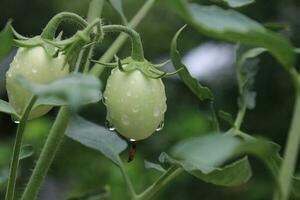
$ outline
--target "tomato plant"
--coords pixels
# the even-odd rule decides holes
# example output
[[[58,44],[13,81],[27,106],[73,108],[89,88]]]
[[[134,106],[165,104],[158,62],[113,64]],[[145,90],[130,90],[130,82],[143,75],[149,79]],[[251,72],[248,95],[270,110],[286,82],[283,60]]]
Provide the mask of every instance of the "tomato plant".
[[[0,61],[10,53],[13,46],[18,47],[17,52],[6,74],[6,89],[9,101],[0,100],[0,111],[11,116],[17,125],[17,129],[10,163],[9,174],[0,176],[0,189],[5,188],[5,200],[34,200],[39,198],[40,189],[55,158],[63,142],[65,136],[87,147],[102,153],[109,160],[118,167],[125,182],[128,195],[121,195],[122,199],[141,200],[155,199],[157,194],[175,181],[180,174],[187,173],[204,182],[218,186],[237,187],[246,184],[253,175],[251,156],[256,157],[271,175],[274,185],[270,186],[274,200],[300,199],[300,179],[296,174],[296,167],[300,138],[298,121],[300,120],[300,78],[296,63],[299,51],[287,37],[280,32],[285,30],[278,24],[274,25],[258,23],[235,9],[255,3],[255,0],[229,0],[213,1],[205,5],[179,0],[173,0],[164,2],[186,23],[170,39],[170,60],[176,71],[170,72],[162,69],[169,61],[157,64],[146,58],[148,48],[143,48],[143,34],[135,30],[154,4],[156,0],[147,0],[132,20],[128,21],[121,0],[91,0],[86,19],[72,12],[62,12],[53,16],[42,30],[41,34],[34,37],[26,37],[17,32],[10,20],[0,34]],[[289,78],[291,87],[295,94],[295,103],[289,132],[286,134],[287,142],[282,154],[279,145],[269,139],[254,136],[242,125],[249,110],[255,109],[258,91],[255,91],[255,82],[260,64],[257,60],[264,59],[263,54],[270,54],[269,59],[273,58]],[[185,29],[192,29],[196,32],[212,39],[230,43],[234,52],[233,64],[237,83],[237,113],[222,111],[222,105],[217,103],[218,94],[195,78],[180,55],[181,44],[179,38],[186,34]],[[166,77],[179,77],[200,107],[206,111],[205,119],[209,125],[209,134],[188,136],[190,128],[182,128],[181,139],[168,150],[164,145],[173,142],[171,134],[152,136],[156,132],[161,131],[168,122],[168,108],[171,99],[175,108],[188,107],[189,102],[169,98],[167,90],[176,84]],[[24,190],[19,190],[20,161],[31,156],[34,150],[24,137],[32,120],[45,116],[54,106],[59,108],[52,126],[47,134],[47,138],[38,157]],[[159,164],[144,160],[145,168],[154,169],[161,174],[152,184],[139,193],[134,186],[139,180],[131,179],[128,165],[138,168],[142,157],[148,157],[147,153],[140,153],[137,146],[151,144],[151,150],[163,149],[158,158]],[[113,183],[110,190],[107,186],[100,191],[85,194],[82,189],[77,197],[68,199],[117,199],[114,195],[118,191]],[[76,156],[79,146],[75,146],[67,156],[66,162],[76,157],[80,157],[80,171],[88,171],[89,178],[98,173],[86,170],[95,165],[85,160],[91,152],[84,156]],[[108,24],[101,11],[106,1],[112,6],[120,18],[122,24]],[[106,115],[107,127],[102,126],[90,120],[86,111],[89,107],[97,114]],[[111,31],[120,33],[117,39],[106,48],[101,58],[96,52],[108,44]],[[120,59],[117,55],[123,45],[131,47],[131,54],[127,57]],[[64,28],[58,35],[58,31],[66,21],[75,30],[73,34],[64,34]],[[128,162],[138,155],[135,161],[125,165],[121,153],[128,148]],[[182,113],[183,117],[177,119],[177,127],[185,126],[182,121],[192,120]],[[159,50],[159,33],[149,41]],[[184,96],[189,93],[175,90],[178,96]],[[174,197],[182,192],[175,190]],[[191,122],[192,126],[199,122],[195,120]],[[220,194],[217,199],[226,199]],[[144,171],[138,177],[148,174]],[[131,43],[125,43],[128,37]],[[177,132],[175,128],[168,132]],[[201,113],[195,110],[196,116]],[[107,80],[104,74],[109,74]],[[218,78],[213,78],[216,83]]]

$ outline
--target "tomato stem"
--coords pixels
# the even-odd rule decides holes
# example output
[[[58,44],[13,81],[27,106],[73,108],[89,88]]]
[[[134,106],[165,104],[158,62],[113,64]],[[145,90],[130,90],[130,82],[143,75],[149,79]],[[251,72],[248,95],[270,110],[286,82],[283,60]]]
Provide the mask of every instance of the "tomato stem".
[[[113,57],[116,54],[126,41],[128,37],[129,36],[125,33],[121,33],[113,43],[106,51],[99,60],[101,62],[109,62]],[[128,27],[133,28],[137,27],[141,21],[142,21],[149,11],[153,6],[156,0],[147,0],[147,1],[132,19],[128,24]],[[91,70],[90,73],[96,75],[96,76],[100,76],[102,73],[104,69],[104,67],[102,67],[102,65],[96,63],[96,64],[93,65]]]
[[[21,149],[23,136],[24,130],[25,130],[27,121],[32,108],[36,100],[36,96],[33,96],[30,100],[20,120],[20,122],[17,129],[16,137],[13,149],[13,153],[11,162],[10,167],[10,176],[9,174],[8,184],[6,192],[5,200],[13,200],[14,198],[15,188],[19,163],[19,157]]]
[[[64,133],[70,120],[71,116],[71,112],[68,107],[62,107],[59,112],[57,117],[51,129],[48,137],[43,148],[38,160],[23,194],[21,200],[35,200],[38,194],[39,189],[54,158],[57,152],[64,137]]]
[[[129,35],[131,39],[132,43],[132,51],[131,55],[132,59],[136,60],[137,61],[144,61],[144,53],[142,44],[141,39],[138,33],[134,30],[128,27],[121,25],[105,25],[107,26],[103,26],[103,31],[106,32],[123,32]]]
[[[279,175],[279,184],[282,191],[282,195],[280,195],[276,192],[273,199],[280,200],[288,200],[289,198],[290,189],[292,177],[295,171],[296,161],[297,161],[300,142],[300,122],[299,124],[300,118],[300,90],[296,88],[296,96],[294,108],[294,112],[290,129],[289,134],[287,140],[286,147],[284,153],[284,158],[281,167]]]
[[[163,174],[162,174],[160,178],[149,187],[142,193],[138,195],[137,199],[140,200],[148,200],[150,199],[156,194],[165,186],[169,183],[176,177],[183,172],[183,169],[181,168],[176,167],[178,166],[173,165]]]
[[[78,25],[82,28],[84,28],[88,25],[86,21],[83,18],[76,14],[68,12],[61,12],[53,17],[48,23],[44,29],[41,35],[42,38],[45,39],[49,39],[51,40],[55,38],[55,35],[58,28],[61,23],[65,21],[70,21]]]

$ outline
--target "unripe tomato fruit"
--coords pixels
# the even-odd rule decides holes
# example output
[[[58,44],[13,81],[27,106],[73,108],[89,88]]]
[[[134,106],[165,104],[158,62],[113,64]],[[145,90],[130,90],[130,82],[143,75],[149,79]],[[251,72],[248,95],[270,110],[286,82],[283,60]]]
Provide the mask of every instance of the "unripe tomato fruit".
[[[16,76],[21,75],[31,82],[36,83],[43,84],[51,82],[55,80],[63,77],[68,74],[68,70],[69,66],[62,67],[65,61],[65,55],[58,55],[58,57],[53,58],[49,55],[47,53],[43,47],[37,46],[38,47],[26,48],[19,48],[15,57],[11,64],[9,69],[6,74],[6,87],[8,95],[9,102],[20,116],[29,102],[32,94],[25,89],[19,84],[15,80]],[[51,110],[52,106],[36,106],[31,112],[29,118],[30,119],[36,118],[45,114]]]
[[[161,79],[157,79],[149,78],[137,69],[129,72],[123,72],[116,68],[115,68],[108,79],[104,95],[105,104],[107,108],[107,119],[112,126],[123,136],[126,138],[136,140],[141,140],[146,138],[153,134],[163,121],[164,119],[164,114],[167,108],[165,91],[163,83]]]

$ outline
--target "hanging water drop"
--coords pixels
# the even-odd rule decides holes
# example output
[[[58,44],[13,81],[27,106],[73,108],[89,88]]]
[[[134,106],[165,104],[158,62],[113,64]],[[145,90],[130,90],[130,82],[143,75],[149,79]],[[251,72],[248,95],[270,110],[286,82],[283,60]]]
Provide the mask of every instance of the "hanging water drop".
[[[157,128],[156,127],[156,131],[161,131],[164,127],[164,121],[161,121]]]
[[[115,131],[116,129],[108,119],[107,121],[106,119],[105,124],[109,131]]]

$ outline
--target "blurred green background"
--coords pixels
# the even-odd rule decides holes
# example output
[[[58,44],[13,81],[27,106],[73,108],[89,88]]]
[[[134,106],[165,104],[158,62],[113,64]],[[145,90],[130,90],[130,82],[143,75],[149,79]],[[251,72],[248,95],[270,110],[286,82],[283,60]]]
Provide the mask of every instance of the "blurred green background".
[[[164,129],[146,140],[138,143],[138,150],[135,159],[130,163],[125,164],[137,191],[141,191],[149,185],[160,175],[157,171],[145,169],[144,160],[157,162],[160,152],[167,151],[175,143],[185,138],[211,132],[210,117],[205,104],[198,101],[177,77],[164,79],[168,100],[168,110],[166,114]],[[126,199],[127,194],[125,185],[118,168],[100,154],[66,138],[52,166],[44,185],[39,200],[56,200],[81,195],[88,192],[98,191],[107,186],[111,187],[111,200]],[[271,56],[266,54],[260,58],[260,68],[255,86],[257,93],[257,104],[255,109],[248,112],[242,129],[252,134],[258,134],[268,138],[284,146],[293,107],[293,89],[290,81],[286,73]],[[179,44],[179,49],[185,57],[185,62],[190,65],[190,69],[199,80],[212,88],[216,96],[216,107],[235,115],[237,108],[237,88],[233,63],[234,57],[232,45],[219,41],[212,40],[196,32],[192,27],[188,27],[181,36]],[[191,200],[197,199],[206,200],[266,200],[271,199],[273,184],[270,174],[258,160],[250,158],[253,165],[254,176],[247,184],[237,187],[229,188],[219,187],[205,183],[187,174],[181,175],[154,199]],[[0,15],[0,28],[4,27],[8,19],[13,18],[13,25],[18,32],[27,36],[38,35],[51,17],[60,11],[69,11],[85,16],[88,8],[89,0],[50,0],[46,1],[34,0],[1,0]],[[170,42],[176,31],[185,23],[170,7],[166,0],[158,0],[155,5],[137,29],[140,33],[143,41],[146,57],[154,62],[168,60]],[[300,0],[263,0],[238,10],[259,22],[280,22],[288,25],[289,29],[281,32],[291,39],[295,46],[300,45]],[[25,133],[25,142],[34,146],[35,153],[33,157],[22,161],[21,166],[19,185],[22,189],[36,160],[57,111],[54,109],[50,114],[44,117],[30,122]],[[16,126],[7,115],[0,114],[0,200],[3,199],[5,186],[1,182],[1,176],[7,172]],[[103,103],[85,107],[80,111],[84,117],[99,124],[104,125],[106,112]],[[145,0],[125,0],[123,6],[129,20],[143,4]],[[103,13],[103,20],[105,24],[120,23],[119,17],[109,4],[106,4]],[[0,89],[1,99],[7,99],[4,87],[4,74],[14,53],[14,52],[1,64],[0,73]],[[97,50],[95,58],[100,56],[111,43],[116,35],[110,34],[102,44],[97,46]],[[124,57],[129,54],[130,47],[128,42],[122,49],[118,56]],[[214,4],[209,1],[196,1],[203,4]],[[72,33],[72,29],[66,25],[67,30],[66,34]],[[127,151],[122,156],[125,163],[127,159]],[[221,123],[223,131],[229,127],[225,124]],[[105,83],[107,73],[101,77]],[[171,66],[167,66],[167,70],[172,70]]]

